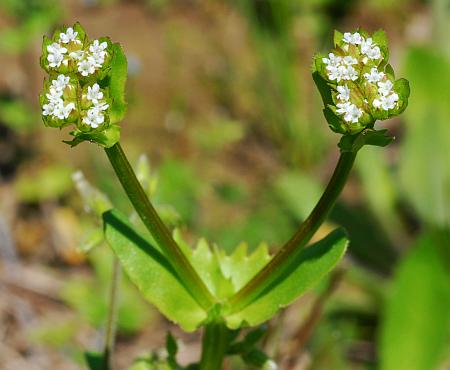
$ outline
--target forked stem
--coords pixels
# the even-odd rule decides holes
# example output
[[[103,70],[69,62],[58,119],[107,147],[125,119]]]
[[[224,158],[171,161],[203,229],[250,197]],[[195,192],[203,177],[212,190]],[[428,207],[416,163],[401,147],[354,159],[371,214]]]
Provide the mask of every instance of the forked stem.
[[[296,232],[286,244],[281,248],[264,268],[258,273],[242,288],[229,300],[230,306],[230,313],[238,312],[248,305],[261,294],[270,285],[283,275],[283,274],[290,266],[290,262],[296,259],[297,255],[302,252],[303,248],[310,240],[330,212],[345,184],[356,157],[357,151],[352,152],[342,152],[332,176],[321,198],[306,220],[300,226]]]

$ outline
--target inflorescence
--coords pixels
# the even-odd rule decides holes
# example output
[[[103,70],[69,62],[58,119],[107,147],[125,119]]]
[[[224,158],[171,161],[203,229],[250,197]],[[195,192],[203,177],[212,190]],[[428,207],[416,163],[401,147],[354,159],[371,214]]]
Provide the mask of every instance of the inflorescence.
[[[326,106],[325,114],[333,130],[342,133],[356,133],[367,127],[373,127],[374,122],[378,119],[385,119],[398,114],[406,107],[406,103],[409,93],[406,80],[400,79],[396,83],[392,67],[387,63],[388,59],[387,41],[384,32],[379,31],[371,37],[363,31],[352,33],[348,32],[343,34],[336,32],[335,37],[335,48],[326,56],[317,55],[315,59],[314,72],[318,72],[329,88],[332,100],[327,99],[322,92]]]
[[[44,38],[43,49],[43,54],[41,58],[41,65],[49,74],[49,80],[44,81],[44,92],[41,96],[42,115],[46,124],[53,127],[61,127],[74,122],[79,130],[84,131],[101,128],[108,123],[108,116],[110,104],[108,102],[108,88],[101,88],[100,82],[107,74],[111,58],[110,41],[106,38],[94,40],[90,42],[81,26],[78,23],[71,27],[56,31],[52,39]]]

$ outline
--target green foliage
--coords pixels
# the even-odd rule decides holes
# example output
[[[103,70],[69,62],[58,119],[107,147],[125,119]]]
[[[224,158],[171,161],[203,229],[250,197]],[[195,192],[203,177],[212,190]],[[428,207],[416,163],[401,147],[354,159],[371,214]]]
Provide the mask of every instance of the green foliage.
[[[112,124],[120,123],[123,119],[126,113],[127,105],[125,98],[125,91],[127,75],[127,59],[120,44],[116,43],[112,45],[113,58],[112,56],[110,75],[107,84],[109,88],[109,92],[112,99],[110,118]]]
[[[407,73],[414,89],[411,99],[410,109],[405,112],[405,116],[407,129],[404,134],[399,163],[400,181],[403,193],[412,204],[417,213],[427,222],[447,228],[450,224],[450,204],[449,200],[450,188],[450,168],[447,161],[450,144],[450,127],[449,123],[450,109],[447,98],[450,94],[450,62],[442,55],[429,49],[421,48],[411,48],[406,57],[405,73]]]
[[[37,120],[38,116],[32,111],[30,106],[21,100],[14,100],[0,99],[0,120],[9,127],[14,130],[18,132],[27,131],[33,128],[34,124]]]
[[[188,331],[194,330],[206,320],[208,314],[194,300],[158,247],[152,245],[135,231],[129,223],[116,211],[111,211],[104,214],[106,237],[130,278],[138,287],[146,299],[155,304],[162,313]],[[291,268],[272,286],[266,288],[266,292],[241,311],[228,314],[233,308],[225,305],[223,313],[227,326],[234,329],[244,325],[257,325],[269,319],[281,308],[289,304],[325,275],[341,258],[346,248],[347,242],[344,232],[337,230],[324,239],[304,251],[297,260],[292,262]],[[246,247],[242,246],[229,256],[217,248],[210,249],[206,242],[201,240],[193,251],[181,238],[179,234],[174,234],[183,251],[208,287],[218,300],[223,302],[246,284],[270,259],[267,248],[263,245],[250,255],[246,254]]]
[[[381,331],[381,370],[396,370],[400,369],[417,370],[429,370],[436,369],[448,344],[450,329],[450,318],[448,314],[448,308],[450,304],[450,266],[448,262],[450,239],[448,232],[432,232],[422,236],[414,245],[412,250],[400,264],[398,268],[389,299],[387,303]]]
[[[36,202],[56,199],[68,193],[72,188],[71,174],[72,170],[68,167],[63,165],[51,165],[40,169],[33,173],[29,174],[25,173],[19,176],[15,183],[15,189],[20,200],[24,202]]]
[[[112,260],[112,254],[107,248],[97,248],[90,251],[88,258],[94,269],[95,273],[94,277],[70,279],[66,281],[61,292],[62,299],[80,315],[80,318],[91,325],[97,327],[103,325],[108,311],[108,296],[110,289],[110,283]],[[149,307],[140,297],[134,286],[130,284],[129,280],[125,278],[121,280],[119,287],[120,291],[118,305],[117,325],[119,332],[127,334],[133,333],[140,329],[147,323],[151,317]]]
[[[158,246],[150,244],[150,242],[136,232],[125,218],[116,211],[110,211],[104,214],[105,230],[106,239],[114,251],[132,282],[137,286],[144,298],[152,303],[167,317],[181,326],[185,331],[194,331],[200,323],[206,319],[207,314],[192,297]]]
[[[272,286],[268,286],[263,294],[261,295],[241,311],[232,314],[226,317],[227,321],[227,325],[231,328],[237,328],[243,325],[255,326],[266,321],[276,314],[280,308],[287,306],[291,303],[322,278],[338,263],[344,254],[348,243],[346,236],[342,229],[337,229],[322,240],[305,249],[296,260],[291,262],[290,269],[284,273],[283,277]]]

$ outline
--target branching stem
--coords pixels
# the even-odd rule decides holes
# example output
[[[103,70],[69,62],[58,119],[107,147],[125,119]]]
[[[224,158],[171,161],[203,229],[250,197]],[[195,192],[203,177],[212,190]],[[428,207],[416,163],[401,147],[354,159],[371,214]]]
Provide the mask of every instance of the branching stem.
[[[330,212],[345,184],[356,157],[357,151],[353,152],[342,152],[339,159],[334,172],[321,198],[306,220],[300,226],[290,240],[281,248],[264,268],[258,273],[239,291],[229,300],[230,306],[230,313],[238,312],[248,305],[261,294],[263,293],[266,287],[277,281],[290,266],[290,262],[296,259],[297,255],[302,251],[304,246],[308,243]]]

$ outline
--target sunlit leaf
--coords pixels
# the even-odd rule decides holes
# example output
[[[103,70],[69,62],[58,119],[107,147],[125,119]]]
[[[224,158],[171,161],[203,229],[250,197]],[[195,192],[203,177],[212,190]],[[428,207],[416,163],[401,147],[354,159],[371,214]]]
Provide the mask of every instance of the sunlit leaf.
[[[416,370],[433,370],[437,368],[444,350],[448,345],[450,329],[450,317],[447,310],[450,305],[450,273],[448,262],[450,239],[448,233],[431,233],[421,237],[415,244],[411,252],[399,266],[389,299],[387,303],[381,330],[380,352],[381,356],[381,370],[397,370],[401,369]]]

